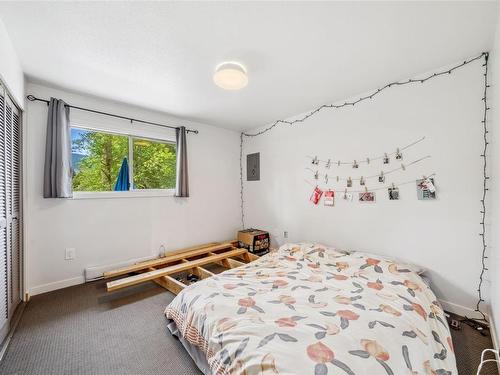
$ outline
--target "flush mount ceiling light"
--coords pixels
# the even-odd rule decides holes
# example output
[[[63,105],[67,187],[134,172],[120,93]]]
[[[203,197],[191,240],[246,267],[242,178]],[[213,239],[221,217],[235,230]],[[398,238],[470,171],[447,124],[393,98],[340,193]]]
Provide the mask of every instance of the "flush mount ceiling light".
[[[225,62],[218,65],[214,74],[213,79],[216,85],[224,89],[229,90],[238,90],[244,88],[248,83],[248,78],[246,70],[242,64],[235,62]]]

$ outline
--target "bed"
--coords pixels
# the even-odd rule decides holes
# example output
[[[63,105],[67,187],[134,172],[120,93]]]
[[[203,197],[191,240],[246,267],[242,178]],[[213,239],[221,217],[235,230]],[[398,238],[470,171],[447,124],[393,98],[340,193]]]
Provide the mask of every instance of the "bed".
[[[277,250],[247,265],[227,271],[186,287],[165,310],[171,332],[179,338],[204,374],[345,374],[424,374],[434,375],[457,374],[450,332],[443,311],[434,294],[410,265],[362,252],[343,252],[323,245],[311,243],[286,244]]]

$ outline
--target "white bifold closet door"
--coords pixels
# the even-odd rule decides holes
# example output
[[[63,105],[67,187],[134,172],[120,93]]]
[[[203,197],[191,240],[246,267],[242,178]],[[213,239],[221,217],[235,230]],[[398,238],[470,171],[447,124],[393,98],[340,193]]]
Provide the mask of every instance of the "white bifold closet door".
[[[16,308],[21,301],[21,219],[21,124],[20,113],[9,97],[4,87],[0,85],[0,344],[10,328],[10,322]]]

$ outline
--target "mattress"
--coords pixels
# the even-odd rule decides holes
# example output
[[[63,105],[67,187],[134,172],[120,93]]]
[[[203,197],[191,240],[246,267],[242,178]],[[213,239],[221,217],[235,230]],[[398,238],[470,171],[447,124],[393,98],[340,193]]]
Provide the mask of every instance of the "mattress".
[[[203,372],[210,371],[214,374],[344,374],[457,374],[451,336],[443,311],[431,289],[409,266],[387,258],[361,252],[345,253],[320,244],[300,243],[283,245],[280,249],[244,266],[223,273],[188,286],[166,307],[165,316],[176,324],[178,335],[192,357],[193,349],[206,360],[194,360]]]

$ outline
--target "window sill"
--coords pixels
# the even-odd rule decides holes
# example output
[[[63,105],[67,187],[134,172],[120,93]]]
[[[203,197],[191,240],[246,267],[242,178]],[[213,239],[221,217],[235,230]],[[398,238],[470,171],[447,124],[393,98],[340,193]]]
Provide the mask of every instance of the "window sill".
[[[74,192],[72,199],[76,200],[85,199],[98,199],[121,198],[161,197],[172,197],[176,194],[174,189],[151,189],[149,190],[143,190],[121,191],[97,192]]]

